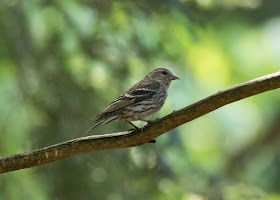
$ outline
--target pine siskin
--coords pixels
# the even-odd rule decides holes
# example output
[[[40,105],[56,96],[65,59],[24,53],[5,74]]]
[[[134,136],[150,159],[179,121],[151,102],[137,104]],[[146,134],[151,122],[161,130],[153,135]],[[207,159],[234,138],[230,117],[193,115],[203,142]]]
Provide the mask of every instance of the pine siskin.
[[[158,68],[150,72],[144,79],[137,83],[118,98],[113,102],[103,111],[95,117],[94,123],[92,127],[88,129],[85,135],[97,126],[105,124],[122,119],[133,126],[137,129],[139,128],[130,122],[132,121],[144,121],[148,123],[151,121],[143,119],[153,114],[161,109],[167,97],[167,91],[171,81],[179,79],[178,77],[172,74],[172,72],[167,69],[162,68]]]

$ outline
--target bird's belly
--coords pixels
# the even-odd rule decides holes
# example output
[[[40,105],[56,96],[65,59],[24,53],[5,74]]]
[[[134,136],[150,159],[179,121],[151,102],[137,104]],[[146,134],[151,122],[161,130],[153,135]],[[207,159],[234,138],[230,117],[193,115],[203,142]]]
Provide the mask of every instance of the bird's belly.
[[[156,102],[154,102],[153,99],[143,101],[131,106],[127,107],[123,113],[121,118],[126,120],[129,121],[134,121],[141,120],[153,114],[161,109],[165,101],[166,97],[167,96],[163,96]]]

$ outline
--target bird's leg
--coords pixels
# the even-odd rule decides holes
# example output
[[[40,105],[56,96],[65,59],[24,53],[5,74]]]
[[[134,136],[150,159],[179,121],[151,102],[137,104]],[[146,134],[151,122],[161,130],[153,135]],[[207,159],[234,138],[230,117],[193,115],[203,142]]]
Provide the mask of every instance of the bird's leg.
[[[139,129],[142,131],[143,131],[143,127],[144,128],[143,126],[141,129],[134,125],[132,122],[125,120],[125,122],[126,122],[133,126],[136,130]],[[147,122],[147,125],[146,126],[150,123],[154,121],[158,120],[158,118],[155,120],[140,120],[143,121]],[[154,139],[152,140],[151,140],[148,142],[146,143],[156,143],[156,140]]]
[[[133,126],[136,130],[138,129],[140,129],[131,122],[126,120],[124,121],[126,122]]]

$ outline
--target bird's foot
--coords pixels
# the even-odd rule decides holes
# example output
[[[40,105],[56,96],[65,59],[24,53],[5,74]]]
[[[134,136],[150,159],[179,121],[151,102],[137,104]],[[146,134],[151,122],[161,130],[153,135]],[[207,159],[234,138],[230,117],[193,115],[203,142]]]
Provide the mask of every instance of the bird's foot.
[[[140,120],[146,122],[147,124],[141,128],[140,129],[142,133],[149,125],[150,125],[154,123],[160,119],[161,118],[157,118],[154,120]]]
[[[161,118],[157,118],[153,120],[141,120],[147,123],[146,126],[147,126],[159,120]]]
[[[132,128],[128,131],[133,131],[140,130],[142,129],[136,126],[130,122],[129,123],[135,128]]]
[[[131,132],[140,130],[140,132],[143,132],[145,130],[146,126],[139,128],[132,128],[127,131]]]

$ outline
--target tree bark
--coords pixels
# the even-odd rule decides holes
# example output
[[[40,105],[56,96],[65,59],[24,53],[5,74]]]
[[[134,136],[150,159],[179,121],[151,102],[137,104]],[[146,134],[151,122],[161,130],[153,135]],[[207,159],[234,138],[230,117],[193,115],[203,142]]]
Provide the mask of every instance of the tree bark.
[[[271,90],[276,89],[280,87],[280,72],[271,74],[242,83],[221,91],[184,108],[174,112],[152,123],[140,130],[107,134],[103,135],[96,135],[78,138],[29,152],[0,157],[0,173],[8,172],[21,169],[33,167],[56,161],[60,159],[84,153],[102,150],[124,148],[142,145],[163,134],[181,125],[193,120],[217,109],[223,106],[248,97]]]

